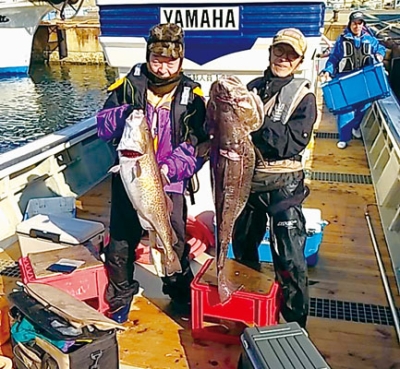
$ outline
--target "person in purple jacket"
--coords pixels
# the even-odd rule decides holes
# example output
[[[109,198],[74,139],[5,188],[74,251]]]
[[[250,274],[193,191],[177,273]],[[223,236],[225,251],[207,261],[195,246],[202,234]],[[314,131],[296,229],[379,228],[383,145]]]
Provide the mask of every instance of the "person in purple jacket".
[[[193,276],[189,263],[189,254],[190,248],[186,241],[187,206],[185,196],[190,180],[202,162],[198,149],[207,146],[208,138],[204,128],[205,114],[205,103],[200,85],[182,73],[182,64],[184,56],[184,42],[182,29],[176,24],[167,23],[154,26],[150,31],[147,43],[146,63],[135,65],[127,75],[109,88],[110,94],[103,108],[97,115],[97,125],[98,135],[101,139],[119,141],[121,137],[126,119],[134,109],[143,109],[153,136],[156,155],[161,171],[167,178],[165,189],[173,204],[171,222],[178,239],[174,249],[180,258],[182,272],[169,277],[163,277],[163,293],[170,296],[172,303],[181,310],[190,306],[190,286]],[[138,292],[139,284],[134,278],[135,250],[143,234],[137,214],[128,198],[119,174],[113,174],[111,189],[110,243],[105,249],[105,263],[109,276],[109,283],[106,294],[110,307],[109,316],[120,323],[127,320],[133,296]]]

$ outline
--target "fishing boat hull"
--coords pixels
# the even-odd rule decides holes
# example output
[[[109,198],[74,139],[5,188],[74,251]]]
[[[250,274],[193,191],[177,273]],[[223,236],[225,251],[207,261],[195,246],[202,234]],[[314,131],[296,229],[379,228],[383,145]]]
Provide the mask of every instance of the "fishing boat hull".
[[[315,69],[312,64],[316,50],[319,46],[324,19],[325,1],[298,2],[294,1],[232,1],[190,1],[183,4],[179,1],[171,1],[96,0],[99,10],[101,29],[100,41],[109,64],[118,68],[121,75],[125,74],[137,63],[143,62],[146,52],[146,41],[150,27],[158,23],[172,22],[181,25],[185,32],[185,59],[183,65],[186,73],[202,84],[204,91],[208,91],[211,84],[220,74],[236,74],[245,83],[257,76],[265,69],[269,56],[269,49],[273,36],[279,29],[287,27],[296,27],[302,30],[307,39],[308,49],[301,71],[304,77],[312,81],[316,80]]]
[[[5,249],[17,241],[16,227],[21,222],[29,200],[33,198],[60,196],[70,196],[77,197],[82,195],[104,179],[108,174],[108,170],[115,161],[115,151],[111,143],[107,143],[97,138],[96,118],[91,118],[52,134],[48,135],[28,144],[0,155],[0,249]]]
[[[42,18],[53,8],[48,2],[16,1],[18,2],[0,2],[0,75],[19,74],[27,74],[31,59],[31,54],[33,38],[37,28]]]

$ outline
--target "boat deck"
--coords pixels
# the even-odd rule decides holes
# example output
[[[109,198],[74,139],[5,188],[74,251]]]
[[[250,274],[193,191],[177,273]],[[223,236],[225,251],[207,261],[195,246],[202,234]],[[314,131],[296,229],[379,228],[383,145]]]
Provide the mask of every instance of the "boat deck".
[[[321,209],[323,219],[329,222],[324,231],[324,235],[319,254],[319,260],[315,267],[309,268],[311,304],[311,312],[307,328],[310,337],[332,368],[339,369],[391,369],[400,368],[400,348],[398,343],[364,214],[367,204],[396,304],[400,307],[400,299],[397,290],[375,203],[375,196],[362,140],[353,140],[345,150],[340,150],[336,147],[337,133],[334,117],[326,111],[322,111],[322,118],[316,128],[316,137],[310,161],[311,175],[308,181],[311,192],[305,203],[305,207]],[[121,368],[150,368],[154,369],[179,368],[213,368],[236,369],[241,347],[193,340],[190,331],[190,322],[181,318],[170,311],[168,300],[161,295],[158,279],[143,267],[137,266],[137,276],[142,284],[155,286],[152,290],[144,288],[144,296],[135,298],[126,331],[118,335],[120,351]],[[108,178],[79,199],[78,217],[100,221],[109,226],[110,182]],[[0,254],[2,260],[16,260],[18,253],[15,246]],[[8,291],[17,278],[3,274],[3,280]]]

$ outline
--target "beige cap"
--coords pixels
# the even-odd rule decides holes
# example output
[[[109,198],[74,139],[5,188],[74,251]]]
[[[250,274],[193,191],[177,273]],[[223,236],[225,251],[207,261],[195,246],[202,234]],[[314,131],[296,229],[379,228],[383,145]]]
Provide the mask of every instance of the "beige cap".
[[[273,46],[279,44],[284,43],[289,45],[293,47],[297,54],[304,57],[307,47],[307,42],[305,37],[302,32],[298,29],[294,28],[287,28],[279,31],[276,34],[273,38],[272,44]]]

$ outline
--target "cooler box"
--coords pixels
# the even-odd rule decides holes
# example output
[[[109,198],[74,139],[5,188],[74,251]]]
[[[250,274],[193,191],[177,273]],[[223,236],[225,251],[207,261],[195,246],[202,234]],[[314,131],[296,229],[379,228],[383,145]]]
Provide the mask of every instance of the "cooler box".
[[[323,230],[327,223],[327,222],[321,219],[321,209],[311,209],[303,208],[303,213],[306,219],[307,238],[304,253],[308,266],[315,266],[318,260],[318,256],[319,248],[323,238]],[[258,249],[259,257],[260,261],[265,262],[272,262],[272,255],[269,240],[269,230],[267,230],[265,236]],[[234,258],[234,256],[231,243],[229,244],[227,258]]]
[[[246,328],[241,336],[242,348],[242,353],[238,368],[241,369],[297,369],[301,368],[306,369],[331,369],[304,331],[297,323],[293,322],[274,326]]]
[[[360,70],[335,78],[328,82],[323,83],[321,86],[323,93],[325,103],[330,112],[337,113],[347,112],[353,110],[356,105],[361,105],[378,100],[385,97],[389,96],[390,90],[383,63],[367,66]]]
[[[58,249],[70,246],[79,245],[85,245],[98,258],[103,242],[105,228],[102,223],[98,222],[56,215],[47,215],[39,214],[31,218],[20,223],[17,227],[17,233],[19,241],[21,253],[24,258],[29,253],[33,253]]]

